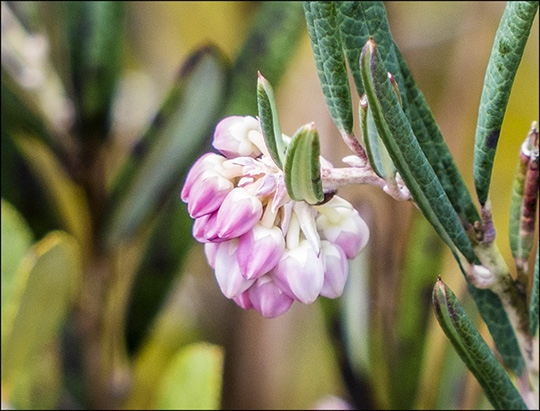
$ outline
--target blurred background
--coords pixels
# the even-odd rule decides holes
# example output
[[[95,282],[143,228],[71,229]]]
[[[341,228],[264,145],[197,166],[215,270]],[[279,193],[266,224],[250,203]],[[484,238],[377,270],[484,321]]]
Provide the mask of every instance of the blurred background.
[[[179,349],[199,341],[218,346],[215,401],[207,406],[228,409],[490,408],[475,380],[456,355],[435,319],[431,308],[431,290],[439,274],[456,293],[473,318],[477,316],[457,264],[409,203],[397,203],[376,187],[346,187],[339,194],[354,204],[371,227],[370,245],[353,264],[344,296],[337,301],[319,299],[309,306],[297,303],[285,314],[269,321],[254,311],[244,311],[222,296],[201,247],[191,238],[191,222],[177,193],[169,203],[179,208],[181,217],[174,219],[174,232],[166,232],[160,240],[174,242],[182,257],[169,259],[166,246],[150,240],[159,235],[159,215],[172,215],[161,208],[155,218],[146,222],[132,242],[118,247],[106,264],[114,265],[116,271],[133,273],[109,284],[110,300],[117,302],[106,308],[122,311],[114,324],[122,330],[113,345],[121,354],[112,355],[110,382],[116,390],[105,398],[122,398],[116,408],[169,407],[166,399],[145,403],[148,392],[168,390],[151,384],[166,374],[166,367]],[[257,42],[245,43],[255,24],[270,28],[256,16],[268,2],[126,2],[120,72],[113,98],[110,136],[99,157],[102,163],[104,187],[113,192],[116,177],[178,77],[179,69],[196,50],[208,44],[217,45],[226,60],[232,62],[232,70],[241,70],[235,65],[246,47],[257,47]],[[485,71],[505,2],[385,2],[391,32],[426,98],[471,192],[474,133]],[[244,89],[251,87],[251,100],[241,99],[242,104],[222,103],[220,114],[256,115],[256,68],[264,74],[274,86],[283,132],[291,136],[297,128],[313,120],[321,137],[321,154],[336,166],[344,166],[340,158],[350,154],[342,141],[325,104],[300,6],[299,18],[291,19],[291,55],[277,68],[256,67],[251,75],[252,87],[243,81]],[[512,270],[513,262],[508,244],[509,199],[518,152],[533,120],[538,120],[539,78],[538,16],[536,19],[508,103],[490,189],[499,247]],[[42,390],[57,390],[51,405],[56,408],[85,408],[103,404],[93,401],[80,350],[84,350],[84,330],[81,331],[77,314],[68,314],[56,349],[61,350],[63,383],[40,385]],[[3,145],[10,131],[2,127],[2,198],[13,204],[28,222],[34,243],[40,241],[50,229],[66,229],[58,220],[50,224],[40,224],[31,201],[42,202],[23,193],[33,184],[30,172],[9,167],[10,159]],[[3,399],[18,409],[40,396],[29,389],[19,397],[2,382]],[[33,15],[22,2],[5,2],[32,31],[40,32],[42,26],[23,19]],[[4,9],[2,9],[2,106],[4,106]],[[62,15],[49,12],[48,34]],[[150,262],[139,257],[157,243]],[[493,346],[484,324],[478,320],[478,327],[486,339]],[[9,240],[2,231],[2,257],[4,258],[4,242]],[[41,13],[47,14],[47,4],[40,4]],[[88,253],[85,268],[96,253]],[[99,273],[99,262],[89,264]],[[422,271],[417,277],[407,275],[416,270]],[[140,264],[158,269],[140,270]],[[353,96],[353,105],[358,106],[358,96]],[[234,80],[228,93],[234,94]],[[4,265],[2,265],[2,285],[4,286]]]

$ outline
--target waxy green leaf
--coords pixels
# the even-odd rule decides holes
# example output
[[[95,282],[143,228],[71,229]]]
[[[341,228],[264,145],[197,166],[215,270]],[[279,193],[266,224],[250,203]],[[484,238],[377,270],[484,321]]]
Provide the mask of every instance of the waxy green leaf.
[[[423,95],[416,84],[408,67],[390,33],[386,12],[383,2],[377,1],[337,1],[336,6],[342,46],[346,55],[360,97],[364,91],[364,86],[361,79],[359,60],[362,48],[368,39],[372,36],[377,45],[379,56],[387,70],[393,75],[398,86],[403,104],[403,109],[410,123],[416,138],[457,213],[465,220],[473,223],[480,218],[469,192],[457,167]]]
[[[364,95],[360,102],[359,116],[360,120],[360,126],[364,145],[370,164],[377,175],[385,179],[395,179],[396,168],[391,159],[386,148],[383,143],[378,134],[372,112],[367,101],[367,97]]]
[[[275,163],[282,169],[285,162],[286,151],[287,149],[282,137],[282,133],[276,104],[273,89],[269,82],[258,72],[257,95],[259,118],[263,135],[270,153]]]
[[[528,409],[505,370],[497,360],[489,347],[478,332],[454,294],[439,278],[433,290],[433,303],[437,318],[443,330],[464,362],[480,384],[489,400],[495,409]]]
[[[475,138],[474,159],[474,179],[477,193],[480,204],[484,205],[487,201],[494,159],[506,108],[515,76],[521,60],[524,50],[538,7],[538,1],[508,1],[497,31],[486,71],[479,109]]]
[[[431,166],[425,156],[415,137],[411,127],[400,105],[387,73],[378,56],[374,41],[370,39],[364,48],[361,57],[362,76],[369,105],[373,111],[373,115],[379,135],[383,141],[392,159],[416,202],[428,220],[454,253],[459,250],[470,263],[475,259],[471,244],[455,211]]]
[[[320,146],[318,133],[312,122],[298,129],[292,138],[288,147],[285,165],[285,181],[288,193],[291,198],[296,201],[305,201],[310,204],[316,204],[321,202],[324,198],[320,173]]]
[[[341,134],[351,136],[353,131],[353,114],[350,90],[344,54],[342,49],[335,2],[321,1],[304,1],[303,3],[306,20],[318,74],[324,96],[331,115]]]

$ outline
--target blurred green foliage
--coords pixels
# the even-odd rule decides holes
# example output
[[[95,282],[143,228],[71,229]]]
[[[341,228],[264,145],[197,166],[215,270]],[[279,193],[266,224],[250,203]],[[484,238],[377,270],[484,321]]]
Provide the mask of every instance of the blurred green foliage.
[[[178,194],[189,167],[197,157],[209,149],[214,126],[224,115],[257,115],[256,83],[258,70],[276,87],[277,103],[284,132],[305,113],[318,124],[322,155],[338,163],[341,156],[337,132],[324,103],[309,43],[301,2],[12,2],[2,2],[2,108],[1,112],[2,274],[2,402],[18,408],[50,409],[55,408],[313,408],[327,394],[338,395],[355,408],[453,408],[486,405],[477,384],[455,359],[429,310],[428,288],[442,272],[451,288],[462,291],[460,273],[448,264],[433,229],[383,197],[372,197],[361,189],[351,194],[362,197],[357,203],[373,215],[371,248],[352,265],[348,290],[342,300],[293,309],[282,318],[269,321],[240,309],[221,296],[200,249],[191,238],[191,221]],[[431,107],[458,165],[472,163],[472,141],[482,81],[494,34],[503,9],[498,3],[385,2],[393,35]],[[506,221],[515,154],[538,108],[538,36],[532,36],[527,46],[509,103],[493,172],[491,192],[495,221]],[[477,317],[465,293],[457,292],[474,321]],[[524,130],[511,136],[504,130]],[[498,235],[505,239],[504,223]],[[463,171],[466,182],[473,174]],[[537,18],[532,32],[539,32]]]

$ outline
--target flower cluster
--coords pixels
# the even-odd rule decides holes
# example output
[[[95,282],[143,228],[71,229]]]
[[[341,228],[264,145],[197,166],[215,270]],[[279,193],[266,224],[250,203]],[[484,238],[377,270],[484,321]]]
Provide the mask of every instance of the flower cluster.
[[[199,158],[189,171],[181,193],[181,200],[186,202],[190,216],[194,218],[193,235],[204,247],[208,262],[214,268],[217,281],[223,294],[244,309],[254,308],[266,317],[276,317],[287,311],[295,300],[310,305],[319,295],[334,299],[342,294],[348,274],[348,259],[354,258],[365,246],[369,237],[369,229],[352,205],[336,195],[325,204],[315,206],[291,200],[287,193],[283,171],[279,169],[268,152],[258,120],[252,117],[231,116],[219,121],[214,133],[213,146],[223,154],[208,153]],[[329,169],[333,166],[321,157],[322,164]]]

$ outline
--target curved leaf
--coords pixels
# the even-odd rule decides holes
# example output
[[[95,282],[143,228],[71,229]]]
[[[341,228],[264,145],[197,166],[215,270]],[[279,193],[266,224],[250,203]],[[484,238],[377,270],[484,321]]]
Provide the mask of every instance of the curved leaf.
[[[53,232],[38,243],[20,268],[17,277],[17,298],[13,298],[8,308],[9,320],[2,324],[2,378],[3,388],[7,387],[20,372],[24,372],[29,363],[38,359],[41,351],[57,337],[63,323],[66,318],[77,291],[81,272],[81,263],[78,245],[71,236],[61,232]]]
[[[4,324],[7,305],[14,293],[14,285],[16,281],[16,272],[23,258],[32,244],[33,235],[26,222],[16,209],[2,198],[1,203],[1,236],[5,240],[1,242],[1,306],[2,324]]]
[[[495,409],[527,409],[526,405],[504,369],[495,357],[493,353],[478,332],[454,294],[439,278],[433,290],[433,303],[439,323],[461,358],[478,381]]]
[[[303,3],[306,20],[318,74],[324,96],[331,115],[341,134],[351,136],[353,128],[353,115],[351,97],[345,59],[342,48],[337,18],[336,3],[325,1],[304,1]]]
[[[294,134],[288,147],[285,165],[285,181],[289,195],[294,201],[305,201],[310,204],[316,204],[321,202],[324,198],[320,173],[320,146],[318,134],[313,123],[311,123],[302,127]]]
[[[286,147],[282,137],[281,127],[279,122],[279,118],[276,104],[273,89],[269,82],[258,72],[257,98],[259,118],[263,135],[270,153],[276,164],[282,169],[285,162],[286,151]]]
[[[487,201],[494,158],[503,121],[514,78],[520,63],[533,21],[538,8],[538,1],[508,1],[497,31],[486,72],[480,103],[475,139],[474,158],[474,179],[477,193],[480,204],[484,205]]]
[[[415,137],[411,127],[399,103],[386,71],[379,58],[373,40],[369,40],[364,48],[361,58],[362,76],[369,104],[372,109],[378,132],[399,172],[419,207],[441,237],[454,252],[459,250],[470,263],[474,260],[474,253],[472,247],[460,221],[437,177],[426,158]]]
[[[221,55],[215,47],[205,47],[193,54],[183,67],[177,84],[169,93],[161,109],[144,135],[136,146],[117,179],[111,201],[105,235],[108,246],[113,246],[123,241],[128,241],[137,231],[143,222],[156,214],[162,204],[171,196],[176,196],[181,180],[191,165],[193,160],[205,147],[200,143],[210,136],[217,119],[218,112],[224,99],[228,74]]]

